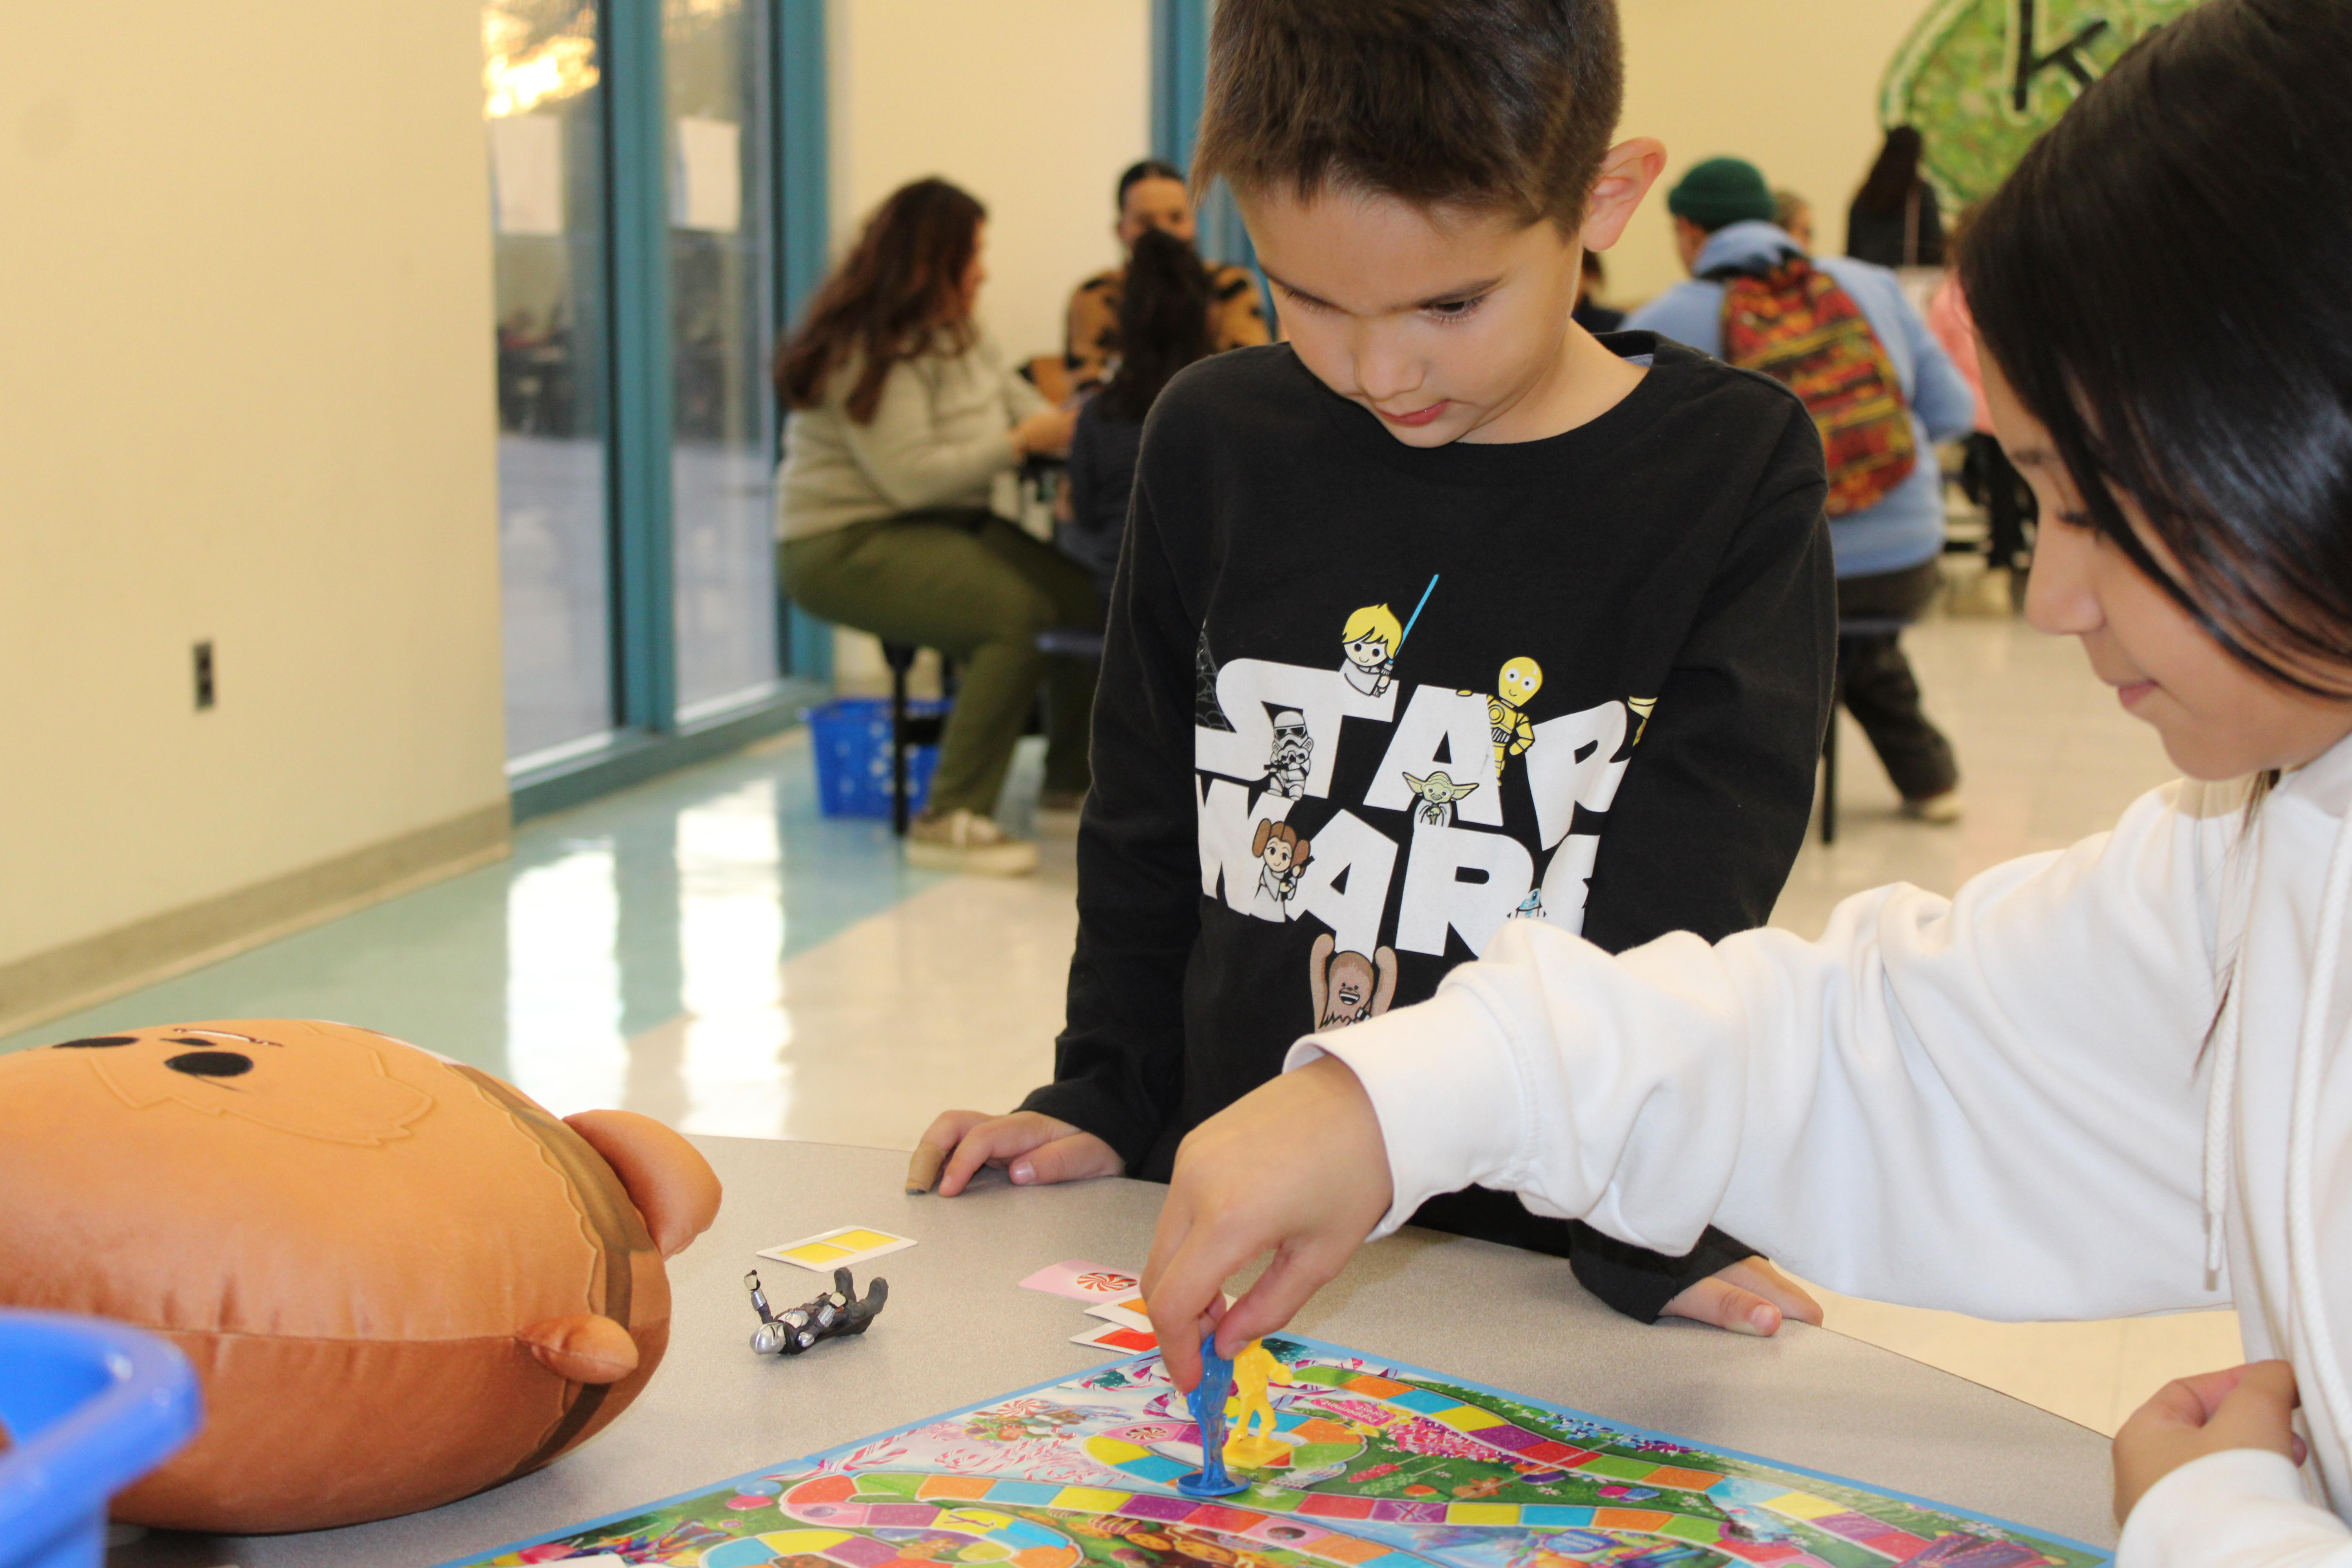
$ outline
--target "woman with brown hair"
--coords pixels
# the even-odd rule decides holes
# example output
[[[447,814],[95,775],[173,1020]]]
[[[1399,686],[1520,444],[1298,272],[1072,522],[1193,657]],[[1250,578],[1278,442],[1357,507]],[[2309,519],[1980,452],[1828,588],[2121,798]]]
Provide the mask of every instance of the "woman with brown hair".
[[[1039,653],[1036,634],[1049,626],[1096,626],[1101,615],[1087,572],[988,509],[992,480],[1034,454],[1066,450],[1073,422],[1005,367],[975,321],[986,213],[975,197],[940,179],[905,185],[882,204],[778,354],[775,384],[787,415],[779,485],[780,575],[794,603],[810,614],[891,640],[934,647],[959,662],[963,676],[944,734],[928,809],[909,828],[908,863],[933,868],[1015,875],[1034,868],[1035,846],[1005,837],[992,815],[1040,680],[1050,680],[1050,737],[1043,805],[1075,804],[1088,785],[1087,750],[1093,666]]]

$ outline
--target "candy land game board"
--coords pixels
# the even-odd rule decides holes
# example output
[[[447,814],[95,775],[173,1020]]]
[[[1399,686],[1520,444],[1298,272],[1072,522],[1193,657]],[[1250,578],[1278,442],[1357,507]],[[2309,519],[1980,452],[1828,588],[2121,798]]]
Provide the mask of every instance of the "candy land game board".
[[[720,1568],[1712,1568],[1718,1563],[1796,1568],[2093,1568],[2108,1555],[2081,1543],[1854,1483],[1688,1442],[1286,1334],[1266,1339],[1289,1381],[1273,1387],[1282,1453],[1234,1474],[1253,1484],[1235,1497],[1202,1502],[1179,1495],[1173,1481],[1201,1465],[1198,1433],[1155,1354],[1138,1357],[446,1568],[562,1563]]]

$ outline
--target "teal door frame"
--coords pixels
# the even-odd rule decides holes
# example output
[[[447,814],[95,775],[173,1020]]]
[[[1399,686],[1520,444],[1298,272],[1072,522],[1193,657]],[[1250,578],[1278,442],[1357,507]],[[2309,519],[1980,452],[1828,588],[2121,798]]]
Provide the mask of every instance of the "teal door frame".
[[[612,474],[609,494],[613,519],[617,727],[656,734],[675,731],[676,702],[671,476],[672,427],[664,55],[660,0],[608,0],[604,55],[612,327]]]
[[[509,796],[516,821],[545,814],[720,753],[791,724],[814,692],[805,682],[830,678],[830,628],[791,611],[787,636],[793,681],[777,697],[755,707],[682,729],[677,721],[672,505],[673,374],[669,295],[668,137],[666,110],[661,0],[605,0],[599,53],[604,91],[611,418],[609,490],[615,740],[604,749],[513,779]],[[824,0],[752,0],[767,7],[771,46],[772,167],[776,170],[775,320],[787,324],[823,276],[828,247]]]
[[[775,321],[788,333],[826,274],[830,247],[829,155],[825,0],[777,0],[772,28],[776,154],[772,163],[776,177],[775,208],[779,229]],[[833,666],[832,626],[786,601],[782,604],[789,669],[798,679],[829,682]]]
[[[1204,100],[1210,26],[1215,0],[1151,0],[1151,144],[1152,155],[1189,174]],[[1258,271],[1254,247],[1228,188],[1220,180],[1198,205],[1198,247],[1202,256],[1212,261],[1236,263]]]

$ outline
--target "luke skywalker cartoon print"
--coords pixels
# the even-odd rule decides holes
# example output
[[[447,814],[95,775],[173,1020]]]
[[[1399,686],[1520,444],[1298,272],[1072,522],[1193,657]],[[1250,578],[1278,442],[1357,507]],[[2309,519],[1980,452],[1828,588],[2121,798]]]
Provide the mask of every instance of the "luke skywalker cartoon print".
[[[1389,689],[1394,676],[1394,656],[1402,637],[1402,628],[1390,607],[1384,604],[1360,607],[1349,616],[1342,630],[1343,662],[1339,672],[1354,689],[1370,697],[1380,697]]]

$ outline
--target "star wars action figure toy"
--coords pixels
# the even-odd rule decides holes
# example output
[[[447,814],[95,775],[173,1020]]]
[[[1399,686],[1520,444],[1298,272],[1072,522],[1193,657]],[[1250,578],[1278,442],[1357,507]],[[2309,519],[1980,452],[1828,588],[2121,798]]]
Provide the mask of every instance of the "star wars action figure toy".
[[[821,1340],[863,1333],[882,1310],[887,1299],[887,1279],[873,1279],[864,1300],[857,1299],[851,1270],[843,1267],[834,1271],[835,1289],[779,1315],[772,1310],[755,1270],[744,1277],[752,1304],[761,1321],[749,1342],[755,1352],[791,1356],[804,1352]]]

